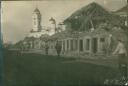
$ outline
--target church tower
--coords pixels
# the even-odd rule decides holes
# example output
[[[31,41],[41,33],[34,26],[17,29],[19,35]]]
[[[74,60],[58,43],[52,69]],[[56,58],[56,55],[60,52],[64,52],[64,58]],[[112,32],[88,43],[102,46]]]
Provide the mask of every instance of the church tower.
[[[41,25],[41,14],[38,8],[36,8],[33,13],[32,20],[33,27],[32,32],[40,32],[42,28]]]

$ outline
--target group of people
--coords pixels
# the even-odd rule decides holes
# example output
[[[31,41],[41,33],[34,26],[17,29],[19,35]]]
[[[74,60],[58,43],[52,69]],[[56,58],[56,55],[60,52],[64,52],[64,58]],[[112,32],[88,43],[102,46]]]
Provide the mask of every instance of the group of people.
[[[62,46],[61,46],[60,42],[57,41],[55,47],[56,51],[58,56],[60,56]],[[49,47],[47,43],[45,46],[45,51],[46,55],[48,55],[49,49]]]

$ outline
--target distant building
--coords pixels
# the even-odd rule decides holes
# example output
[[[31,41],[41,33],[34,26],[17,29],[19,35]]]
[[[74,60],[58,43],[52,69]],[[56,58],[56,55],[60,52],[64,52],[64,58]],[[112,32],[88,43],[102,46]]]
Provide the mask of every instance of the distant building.
[[[41,13],[38,8],[36,8],[33,13],[32,20],[32,25],[33,27],[30,32],[28,36],[27,35],[21,43],[20,43],[23,47],[24,50],[30,50],[37,49],[35,50],[40,49],[41,49],[43,45],[42,46],[43,42],[42,37],[50,36],[49,35],[49,34],[47,30],[47,28],[42,27],[41,23],[42,21],[42,17]]]
[[[29,37],[33,37],[38,38],[42,35],[47,33],[44,27],[43,29],[41,24],[42,18],[41,19],[42,16],[38,8],[36,8],[33,13],[32,19],[32,23],[33,27],[28,36]]]

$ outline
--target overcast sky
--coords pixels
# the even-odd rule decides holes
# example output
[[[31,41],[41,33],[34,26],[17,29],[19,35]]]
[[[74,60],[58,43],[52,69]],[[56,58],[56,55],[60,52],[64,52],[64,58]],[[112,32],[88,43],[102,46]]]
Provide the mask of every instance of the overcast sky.
[[[94,1],[104,6],[106,9],[111,10],[115,10],[119,9],[124,6],[126,5],[126,0],[92,0],[51,0],[53,1],[49,0],[50,1],[44,0],[46,1],[9,1],[2,1],[2,29],[4,40],[4,42],[12,42],[14,43],[18,41],[23,39],[29,32],[32,28],[32,14],[35,8],[38,7],[42,15],[42,26],[51,26],[51,24],[48,19],[52,17],[55,18],[57,22],[61,22],[62,21],[68,17],[75,11],[80,8],[87,5],[88,4]]]

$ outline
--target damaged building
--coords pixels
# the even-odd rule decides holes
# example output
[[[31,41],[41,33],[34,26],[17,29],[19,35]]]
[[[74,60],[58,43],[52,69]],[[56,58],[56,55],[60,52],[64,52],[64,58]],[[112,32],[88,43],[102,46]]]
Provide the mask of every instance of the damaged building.
[[[36,38],[33,38],[33,37],[26,39],[24,39],[29,47],[28,50],[36,49],[37,50],[41,50],[41,52],[45,52],[45,49],[47,45],[48,47],[48,54],[51,55],[57,55],[56,49],[55,47],[58,42],[60,46],[61,44],[61,50],[60,54],[63,56],[68,56],[79,57],[77,56],[85,57],[85,55],[111,55],[112,51],[114,50],[116,45],[117,45],[117,41],[119,38],[125,41],[127,41],[127,24],[127,20],[124,20],[124,17],[120,16],[123,14],[120,15],[121,10],[120,10],[116,12],[112,13],[106,10],[105,8],[98,4],[94,2],[80,9],[75,12],[70,16],[66,19],[64,20],[65,30],[54,34],[50,36],[47,36],[44,32],[40,37]],[[125,8],[125,9],[127,8],[128,4]],[[124,13],[124,8],[122,8],[123,10]]]

